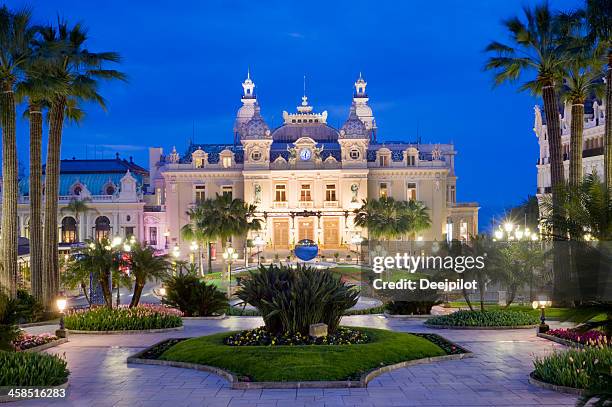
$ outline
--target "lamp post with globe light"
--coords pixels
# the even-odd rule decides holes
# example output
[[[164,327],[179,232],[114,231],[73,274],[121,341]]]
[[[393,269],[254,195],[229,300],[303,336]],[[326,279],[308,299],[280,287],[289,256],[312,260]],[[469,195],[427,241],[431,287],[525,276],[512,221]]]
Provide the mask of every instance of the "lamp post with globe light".
[[[533,309],[541,309],[540,320],[541,322],[538,328],[538,333],[544,333],[549,331],[549,326],[545,322],[545,308],[550,307],[552,303],[546,296],[542,295],[538,297],[538,300],[533,301],[532,304]]]
[[[173,262],[175,266],[175,273],[179,274],[178,273],[178,260],[181,254],[180,251],[178,244],[175,244],[172,251]]]
[[[363,241],[363,237],[359,234],[354,234],[351,239],[351,243],[356,245],[357,250],[358,254],[357,259],[357,264],[359,264],[361,256],[361,245]]]
[[[238,254],[233,247],[229,246],[231,247],[227,247],[222,255],[227,264],[228,285],[227,294],[229,300],[231,297],[231,267],[232,263],[238,259]]]
[[[66,338],[66,332],[64,322],[64,313],[67,303],[67,299],[63,292],[62,291],[56,300],[56,305],[60,313],[59,328],[55,333],[58,338]]]

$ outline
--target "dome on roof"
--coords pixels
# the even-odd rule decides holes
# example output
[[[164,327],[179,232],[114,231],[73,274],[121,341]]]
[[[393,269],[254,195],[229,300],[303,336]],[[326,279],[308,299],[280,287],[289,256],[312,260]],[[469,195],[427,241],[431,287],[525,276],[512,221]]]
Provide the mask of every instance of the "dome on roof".
[[[341,138],[361,138],[366,137],[366,127],[364,123],[359,119],[355,111],[355,107],[351,106],[349,117],[342,127],[340,132]]]
[[[259,106],[256,106],[253,117],[245,124],[244,130],[244,134],[245,138],[252,139],[268,138],[270,135],[270,131],[268,126],[260,114]]]

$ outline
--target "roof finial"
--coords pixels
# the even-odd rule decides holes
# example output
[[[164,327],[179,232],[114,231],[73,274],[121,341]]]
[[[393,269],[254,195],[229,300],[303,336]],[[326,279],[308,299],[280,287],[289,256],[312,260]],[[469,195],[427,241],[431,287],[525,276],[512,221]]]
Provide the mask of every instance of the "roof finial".
[[[303,96],[306,97],[306,75],[304,75],[303,78]]]
[[[247,79],[250,79],[250,67],[247,67]]]

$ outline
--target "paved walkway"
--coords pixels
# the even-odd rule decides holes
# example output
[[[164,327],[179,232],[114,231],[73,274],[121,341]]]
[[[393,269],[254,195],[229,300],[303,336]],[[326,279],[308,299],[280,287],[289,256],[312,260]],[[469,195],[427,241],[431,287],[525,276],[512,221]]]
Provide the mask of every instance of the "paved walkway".
[[[536,388],[528,384],[527,377],[532,368],[532,358],[563,346],[535,337],[534,330],[485,331],[457,330],[432,330],[423,326],[422,321],[409,321],[370,315],[345,317],[343,324],[415,332],[436,332],[472,350],[477,356],[468,359],[415,366],[384,374],[373,380],[366,389],[231,390],[223,379],[212,374],[179,368],[126,364],[126,357],[167,337],[196,336],[227,330],[252,328],[262,324],[259,317],[233,317],[219,321],[186,321],[184,332],[138,335],[74,335],[68,343],[48,351],[66,355],[71,372],[69,398],[61,401],[35,400],[13,403],[9,406],[40,406],[45,405],[90,407],[123,406],[137,407],[222,406],[239,407],[262,406],[377,406],[532,406],[536,405],[574,406],[575,397]],[[52,327],[33,327],[31,331],[50,331]]]

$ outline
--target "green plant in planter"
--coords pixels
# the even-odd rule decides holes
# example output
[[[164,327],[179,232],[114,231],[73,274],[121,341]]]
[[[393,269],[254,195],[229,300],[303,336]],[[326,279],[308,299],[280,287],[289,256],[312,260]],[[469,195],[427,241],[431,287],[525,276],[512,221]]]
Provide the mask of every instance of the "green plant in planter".
[[[298,263],[296,270],[283,265],[272,265],[268,267],[261,266],[258,272],[250,272],[249,278],[242,280],[237,294],[240,299],[254,306],[261,312],[267,330],[272,333],[295,333],[308,334],[309,326],[316,323],[327,323],[330,334],[336,330],[344,313],[357,303],[358,291],[342,282],[336,275],[327,270],[316,270]]]
[[[66,361],[58,356],[43,353],[29,352],[0,352],[0,386],[55,386],[63,384],[67,381],[69,374]]]
[[[221,314],[228,306],[227,299],[224,293],[218,290],[214,284],[207,284],[193,275],[177,275],[167,280],[165,285],[166,291],[166,295],[163,299],[162,303],[181,310],[187,316],[210,316],[216,314]]]

